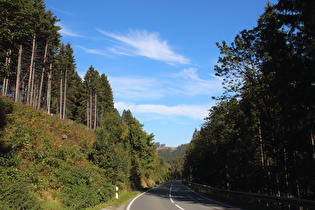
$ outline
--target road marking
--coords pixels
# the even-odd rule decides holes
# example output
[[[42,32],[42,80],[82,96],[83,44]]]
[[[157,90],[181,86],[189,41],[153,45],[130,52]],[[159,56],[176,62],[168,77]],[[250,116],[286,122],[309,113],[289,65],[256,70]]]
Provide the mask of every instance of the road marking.
[[[126,209],[126,210],[130,210],[130,208],[134,201],[141,196],[146,193],[152,190],[160,187],[164,185],[165,183],[157,187],[153,188],[150,189],[145,192],[142,193],[135,197],[128,205]]]
[[[174,203],[174,202],[172,198],[172,193],[171,195],[172,191],[173,183],[172,184],[169,191],[169,197],[171,202]],[[186,210],[185,209],[176,204],[175,205],[176,207],[182,210]]]
[[[176,204],[175,205],[175,206],[182,210],[186,210],[185,209]]]

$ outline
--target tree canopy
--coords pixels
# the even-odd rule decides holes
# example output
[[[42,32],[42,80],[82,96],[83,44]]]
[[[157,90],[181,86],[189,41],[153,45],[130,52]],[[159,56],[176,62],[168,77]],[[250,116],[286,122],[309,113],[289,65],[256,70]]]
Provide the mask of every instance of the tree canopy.
[[[229,45],[224,41],[217,45],[222,55],[218,60],[218,65],[215,66],[216,75],[222,77],[225,93],[218,98],[219,102],[210,110],[209,115],[199,131],[195,132],[187,149],[184,168],[186,177],[199,182],[222,188],[226,188],[228,182],[231,189],[302,198],[314,199],[315,184],[312,178],[315,174],[314,167],[315,156],[314,133],[314,108],[315,104],[314,91],[315,86],[314,61],[314,26],[314,1],[281,0],[275,5],[268,4],[258,21],[257,26],[250,30],[243,30],[235,37],[234,42]]]

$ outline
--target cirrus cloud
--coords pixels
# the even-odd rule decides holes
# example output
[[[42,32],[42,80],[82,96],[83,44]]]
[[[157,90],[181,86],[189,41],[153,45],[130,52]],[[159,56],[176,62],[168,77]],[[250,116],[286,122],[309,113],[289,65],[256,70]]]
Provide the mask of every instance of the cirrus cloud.
[[[146,100],[159,100],[165,97],[188,96],[197,96],[204,95],[213,96],[223,92],[222,79],[217,77],[213,75],[208,75],[207,79],[201,79],[197,73],[197,69],[193,68],[187,68],[189,69],[184,69],[177,73],[167,75],[161,79],[151,77],[135,76],[131,76],[115,77],[109,76],[109,80],[113,90],[115,97],[121,100],[137,101]]]
[[[174,106],[170,106],[159,104],[137,104],[128,102],[118,101],[119,102],[115,102],[115,108],[116,108],[120,111],[129,109],[132,113],[143,114],[149,114],[155,117],[172,117],[170,118],[177,117],[185,117],[194,120],[201,120],[205,117],[207,116],[208,110],[208,109],[212,106],[208,104],[200,105],[195,105],[181,104]]]
[[[62,24],[59,22],[58,22],[55,24],[61,28],[60,31],[60,32],[63,36],[78,37],[82,37],[84,36],[80,35],[77,33],[73,31],[68,27],[66,25]]]
[[[119,44],[113,47],[106,48],[113,53],[121,55],[132,56],[141,56],[149,58],[155,60],[161,61],[171,65],[182,64],[189,64],[191,63],[189,59],[175,52],[166,40],[162,40],[157,32],[149,32],[145,30],[130,30],[129,33],[123,35],[116,33],[104,31],[100,29],[96,29],[101,33],[106,36],[115,40],[118,41]]]

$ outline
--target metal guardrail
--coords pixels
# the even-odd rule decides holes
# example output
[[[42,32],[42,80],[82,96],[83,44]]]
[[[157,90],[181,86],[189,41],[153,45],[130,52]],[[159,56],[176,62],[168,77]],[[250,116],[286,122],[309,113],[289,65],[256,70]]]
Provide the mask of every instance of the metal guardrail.
[[[205,185],[200,184],[187,181],[182,181],[192,185],[193,185],[204,188],[211,191],[223,193],[227,195],[242,197],[250,198],[259,201],[265,201],[269,203],[269,207],[274,205],[275,204],[280,205],[278,204],[283,204],[290,205],[290,208],[295,209],[300,209],[300,207],[306,208],[309,209],[315,209],[315,201],[295,198],[282,197],[271,195],[262,194],[256,193],[251,193],[234,191],[221,189],[216,188]]]

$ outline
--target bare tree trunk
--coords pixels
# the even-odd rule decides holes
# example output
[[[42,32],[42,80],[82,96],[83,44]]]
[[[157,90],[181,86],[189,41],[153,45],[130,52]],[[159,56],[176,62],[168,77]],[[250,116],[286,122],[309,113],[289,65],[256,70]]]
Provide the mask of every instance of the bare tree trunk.
[[[44,74],[46,62],[47,51],[48,47],[48,40],[46,43],[44,55],[43,65],[41,79],[39,91],[39,95],[37,105],[37,109],[39,109],[40,108],[41,100],[42,87],[43,85]]]
[[[94,119],[94,129],[96,129],[97,121],[96,123],[97,117],[97,95],[95,92],[95,105],[94,116],[95,114]]]
[[[87,101],[87,114],[86,112],[87,117],[86,115],[87,121],[87,128],[88,130],[90,125],[89,122],[90,118],[89,117],[89,111],[90,113],[89,108],[89,101]]]
[[[11,60],[10,56],[11,54],[11,50],[8,50],[7,54],[5,68],[6,68],[6,72],[7,74],[8,68],[9,70]],[[5,79],[4,94],[6,97],[8,88],[8,83],[9,79],[7,78],[6,77],[8,76],[6,73],[5,78],[7,79]]]
[[[312,156],[314,160],[315,158],[315,145],[314,134],[312,130],[311,129],[310,134],[311,139],[312,149],[313,155]]]
[[[39,86],[35,85],[34,86],[33,101],[32,99],[33,103],[33,107],[36,108],[37,107],[38,95],[38,87]]]
[[[29,78],[28,82],[27,97],[27,104],[31,104],[31,91],[32,93],[31,85],[33,70],[34,53],[35,49],[35,42],[36,36],[34,33],[32,45],[32,49],[31,60],[29,70]]]
[[[5,78],[3,78],[3,82],[1,92],[3,96],[4,94],[4,90],[5,82]]]
[[[30,97],[30,103],[34,108],[34,102],[35,92],[34,94],[35,88],[35,63],[34,61],[32,75],[31,83],[31,87],[30,92],[31,90]]]
[[[51,85],[52,69],[52,61],[50,64],[48,76],[48,80],[47,91],[47,114],[50,114],[50,110],[51,96]]]
[[[63,106],[64,104],[63,109],[63,119],[65,119],[66,109],[66,102],[67,88],[67,69],[66,69],[65,73],[65,77],[64,92],[64,102]]]
[[[89,115],[90,119],[90,123],[89,128],[92,129],[92,106],[93,108],[92,103],[92,93],[90,93],[90,114]]]
[[[59,108],[60,110],[59,111],[60,119],[62,119],[62,98],[63,90],[62,92],[63,81],[62,76],[62,72],[61,70],[60,83],[60,104]]]
[[[19,85],[20,81],[21,67],[22,50],[22,45],[20,45],[18,59],[17,69],[16,82],[15,97],[15,101],[16,103],[20,100],[18,98],[19,96]]]
[[[25,95],[25,84],[23,80],[22,82],[22,91],[20,95],[20,102],[23,102]]]
[[[262,135],[261,124],[260,119],[258,119],[258,130],[259,134],[260,148],[261,158],[261,162],[263,169],[264,171],[265,169],[265,163],[264,156],[263,141]]]
[[[4,95],[5,90],[4,86],[5,87],[6,82],[6,78],[3,79],[2,91],[2,95]]]
[[[8,84],[8,79],[4,79],[6,80],[5,85],[5,90],[4,88],[5,92],[4,90],[4,95],[7,96]]]

